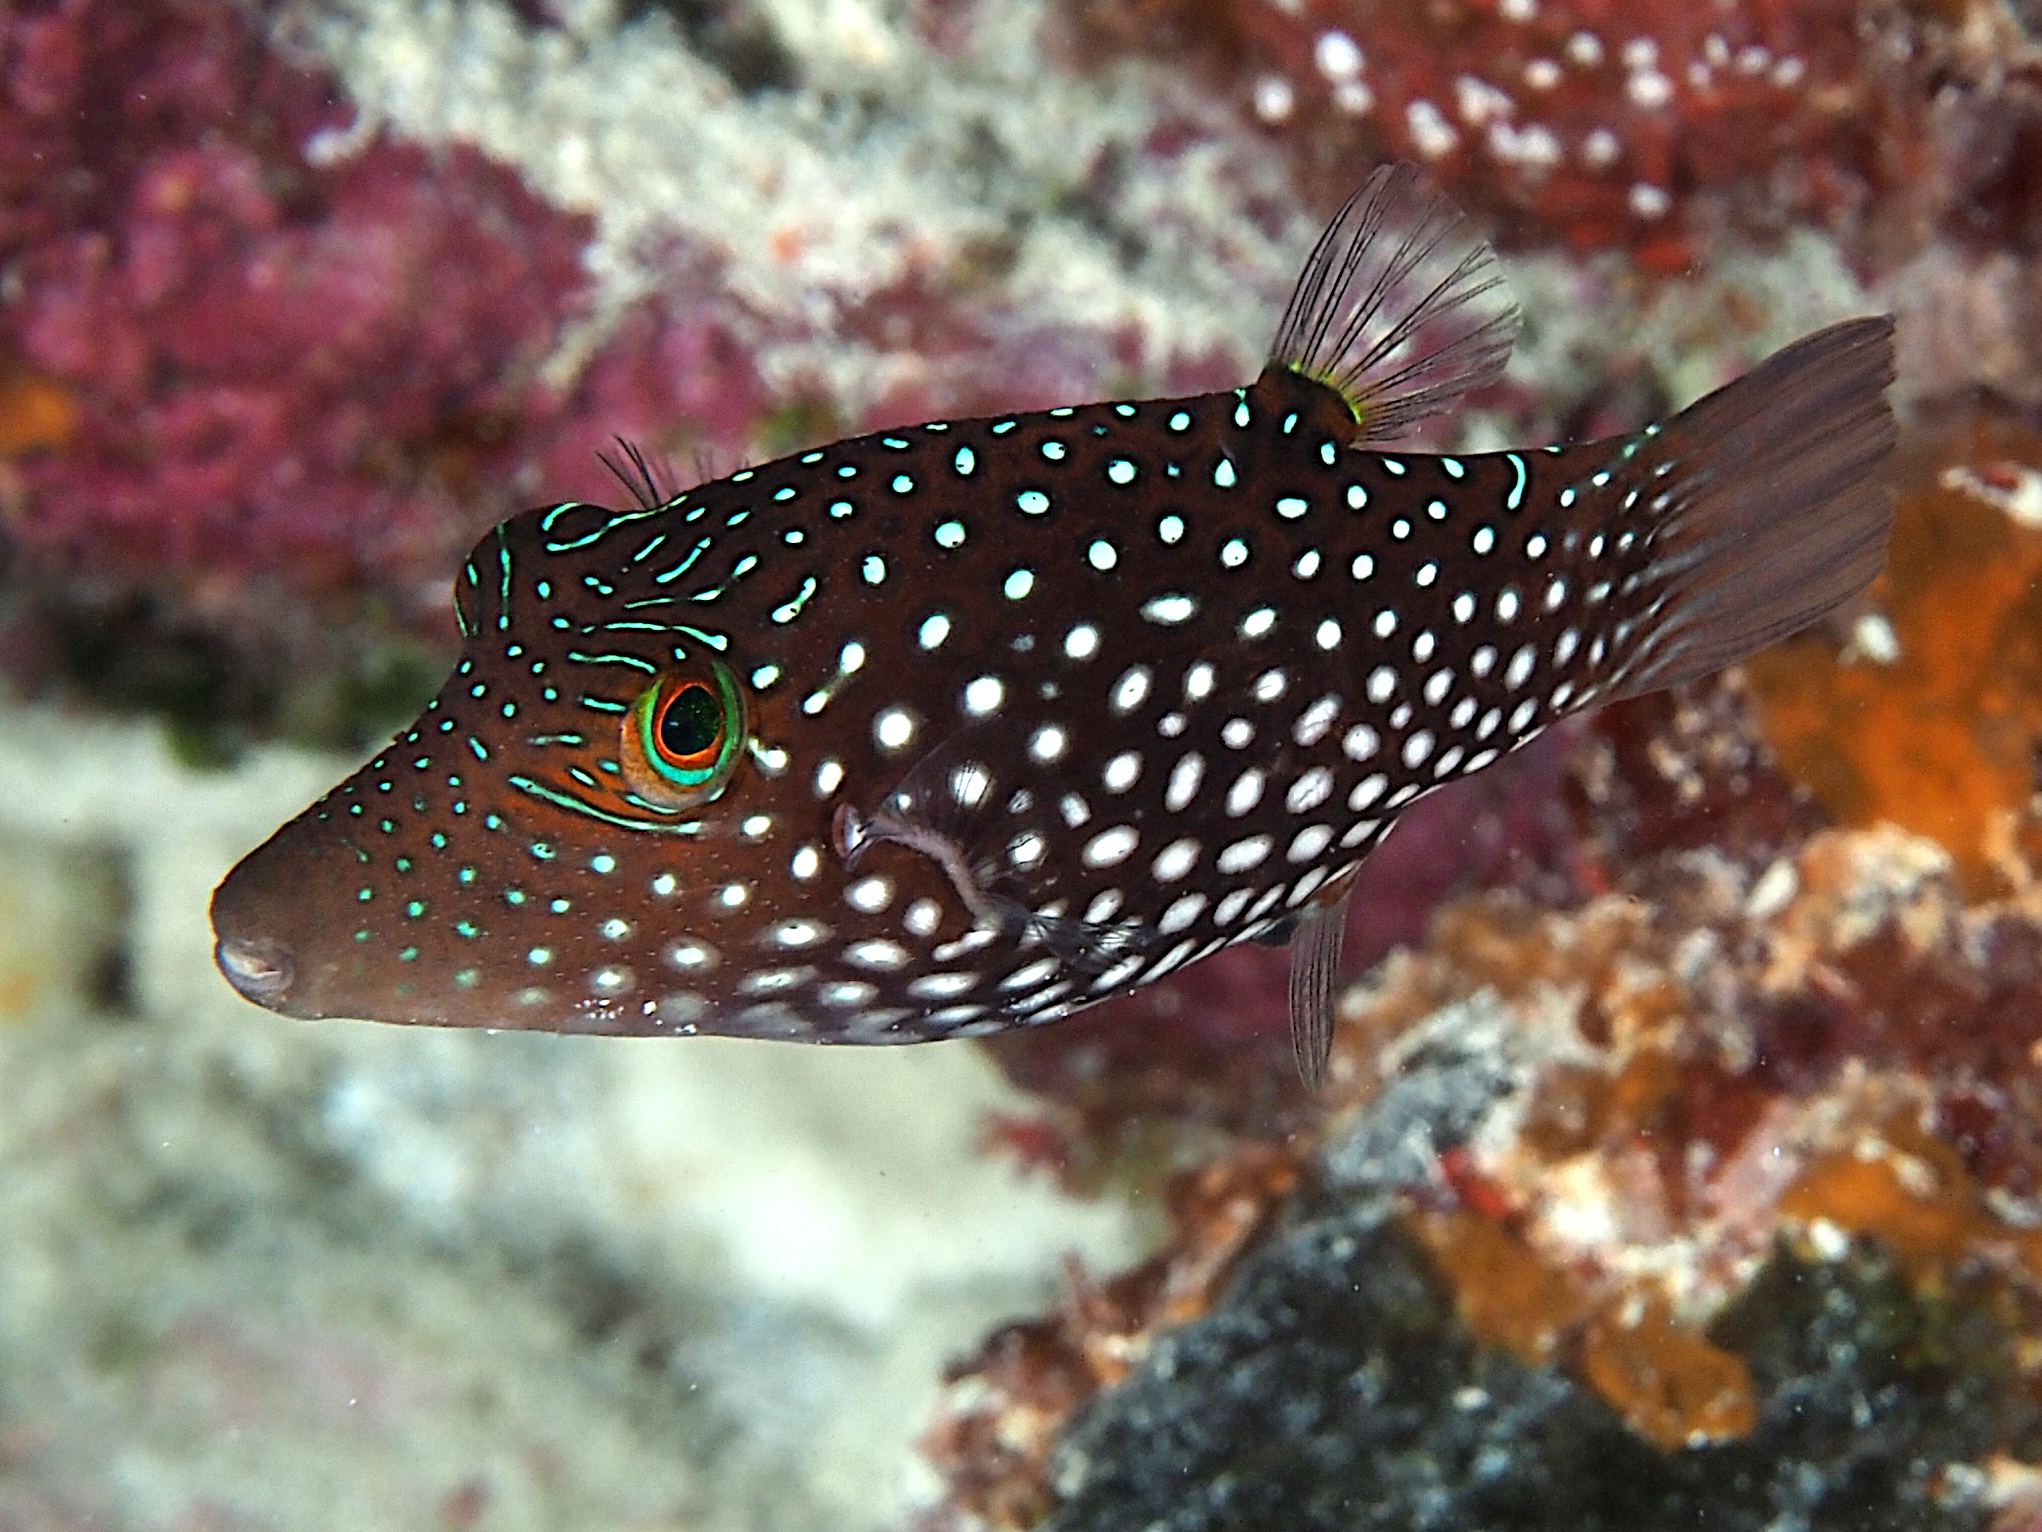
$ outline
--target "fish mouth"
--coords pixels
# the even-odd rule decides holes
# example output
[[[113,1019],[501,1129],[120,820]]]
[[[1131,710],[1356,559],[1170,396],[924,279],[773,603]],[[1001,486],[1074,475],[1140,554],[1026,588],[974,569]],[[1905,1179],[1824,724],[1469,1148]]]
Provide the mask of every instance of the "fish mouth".
[[[258,936],[222,935],[216,942],[215,961],[222,974],[243,997],[264,1007],[275,1008],[289,992],[295,976],[295,966],[291,950],[281,942]]]

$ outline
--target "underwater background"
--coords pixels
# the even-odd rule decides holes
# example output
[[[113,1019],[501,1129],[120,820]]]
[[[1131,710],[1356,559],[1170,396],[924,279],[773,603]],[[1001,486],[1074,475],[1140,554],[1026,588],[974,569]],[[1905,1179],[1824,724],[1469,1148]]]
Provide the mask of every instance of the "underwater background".
[[[282,0],[0,1],[0,1529],[815,1529],[2042,1528],[2042,10],[2024,0]],[[1494,235],[1526,320],[1509,372],[1438,443],[1470,452],[1634,429],[1833,318],[1898,315],[1899,515],[1889,572],[1855,610],[1719,679],[1607,709],[1413,811],[1364,871],[1330,1083],[1309,1097],[1290,1065],[1282,952],[1248,948],[1040,1032],[899,1051],[445,1032],[278,1019],[240,1001],[213,970],[206,900],[224,870],[410,717],[455,652],[451,578],[478,534],[531,503],[626,497],[595,457],[623,436],[688,480],[853,433],[946,416],[1225,387],[1254,376],[1293,275],[1324,218],[1377,162],[1414,159]]]

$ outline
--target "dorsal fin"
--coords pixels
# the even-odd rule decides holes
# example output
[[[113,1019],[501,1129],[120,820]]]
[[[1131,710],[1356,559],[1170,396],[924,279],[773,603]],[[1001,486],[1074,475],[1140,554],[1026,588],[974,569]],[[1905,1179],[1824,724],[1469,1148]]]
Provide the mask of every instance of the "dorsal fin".
[[[655,465],[635,443],[620,436],[614,439],[626,461],[621,463],[599,449],[596,458],[634,498],[638,509],[648,511],[660,509],[675,496],[663,481],[672,477],[664,471],[664,465]]]
[[[1494,252],[1450,200],[1426,186],[1415,166],[1379,166],[1345,204],[1318,240],[1297,283],[1271,348],[1270,365],[1288,367],[1337,391],[1355,416],[1355,444],[1391,441],[1423,421],[1452,411],[1466,394],[1500,376],[1518,332],[1520,316]]]

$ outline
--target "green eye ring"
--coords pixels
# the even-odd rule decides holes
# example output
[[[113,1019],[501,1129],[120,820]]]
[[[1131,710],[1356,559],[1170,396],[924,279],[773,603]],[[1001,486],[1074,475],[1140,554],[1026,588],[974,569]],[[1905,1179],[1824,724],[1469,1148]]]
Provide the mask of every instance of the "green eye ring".
[[[732,670],[711,656],[703,669],[664,676],[640,694],[623,720],[623,766],[628,783],[644,798],[667,807],[687,807],[710,801],[725,791],[750,737],[745,696]]]

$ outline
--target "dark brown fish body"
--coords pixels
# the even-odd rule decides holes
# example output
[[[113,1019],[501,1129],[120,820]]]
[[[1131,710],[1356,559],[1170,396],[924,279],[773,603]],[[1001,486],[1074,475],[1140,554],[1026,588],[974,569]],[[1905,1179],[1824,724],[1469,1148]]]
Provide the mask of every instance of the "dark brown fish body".
[[[1890,447],[1888,326],[1869,320],[1815,337],[1661,428],[1568,449],[1452,456],[1361,450],[1354,401],[1403,404],[1413,392],[1316,382],[1284,357],[1244,390],[922,426],[840,442],[627,512],[576,504],[522,514],[479,544],[459,584],[466,658],[416,726],[242,864],[215,896],[223,968],[248,995],[289,1014],[632,1033],[699,1031],[838,1042],[910,1042],[1052,1019],[1250,937],[1301,932],[1296,999],[1308,1073],[1324,1054],[1345,877],[1414,799],[1490,763],[1571,710],[1706,672],[1835,606],[1877,572],[1888,513],[1871,475]],[[1453,397],[1498,360],[1461,349]],[[1456,332],[1494,347],[1494,318]]]

